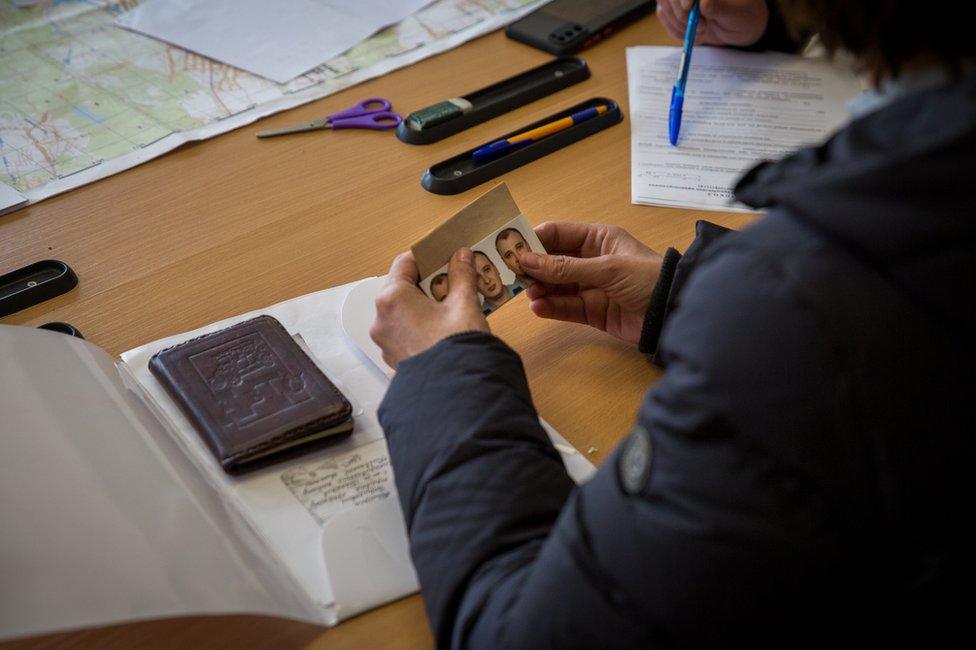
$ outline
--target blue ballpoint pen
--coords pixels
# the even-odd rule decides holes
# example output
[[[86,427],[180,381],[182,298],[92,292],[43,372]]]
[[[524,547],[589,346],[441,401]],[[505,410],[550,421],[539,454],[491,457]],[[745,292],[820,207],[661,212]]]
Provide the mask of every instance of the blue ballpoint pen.
[[[697,31],[699,16],[699,4],[697,0],[689,12],[684,40],[683,51],[678,78],[673,88],[669,116],[669,137],[671,145],[676,146],[680,129],[684,96],[690,65],[693,46]]]
[[[483,161],[500,155],[550,136],[589,119],[596,117],[605,113],[608,109],[608,105],[597,105],[577,112],[571,115],[519,134],[493,142],[477,149],[472,152],[472,158],[477,161]]]

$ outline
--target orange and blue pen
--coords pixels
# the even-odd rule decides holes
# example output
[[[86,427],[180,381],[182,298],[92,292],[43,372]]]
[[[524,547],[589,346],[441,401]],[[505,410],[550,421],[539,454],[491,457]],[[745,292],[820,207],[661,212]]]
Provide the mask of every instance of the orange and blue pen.
[[[481,161],[489,159],[523,146],[527,145],[564,130],[574,125],[605,113],[609,108],[605,105],[600,105],[577,112],[571,115],[520,134],[515,135],[508,138],[496,141],[472,151],[472,158],[477,161]]]
[[[676,146],[680,129],[684,97],[691,60],[692,51],[697,33],[697,28],[699,20],[699,2],[696,0],[689,13],[684,39],[684,44],[678,79],[673,88],[669,116],[669,138],[671,146]]]

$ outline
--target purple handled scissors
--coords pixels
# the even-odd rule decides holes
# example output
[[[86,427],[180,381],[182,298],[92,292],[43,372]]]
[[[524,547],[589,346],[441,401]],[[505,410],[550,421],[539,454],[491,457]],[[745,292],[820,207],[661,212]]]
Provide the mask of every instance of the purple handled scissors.
[[[358,102],[348,109],[329,115],[322,119],[309,122],[294,126],[257,132],[257,137],[261,138],[326,129],[358,129],[385,130],[397,127],[402,121],[402,117],[398,114],[391,111],[392,105],[386,98],[369,98]]]

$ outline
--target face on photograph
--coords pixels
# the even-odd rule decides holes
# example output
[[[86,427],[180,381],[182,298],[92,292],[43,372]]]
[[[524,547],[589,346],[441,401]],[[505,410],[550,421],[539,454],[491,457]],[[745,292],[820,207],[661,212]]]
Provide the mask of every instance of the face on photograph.
[[[440,273],[431,280],[430,287],[430,293],[435,300],[439,302],[443,301],[448,294],[449,288],[448,275],[445,273]]]
[[[477,275],[477,289],[487,300],[492,301],[497,300],[504,294],[505,286],[502,282],[498,269],[485,253],[476,250],[474,256],[475,268]]]
[[[517,230],[513,228],[509,228],[500,232],[496,239],[496,249],[502,259],[508,268],[518,277],[523,277],[526,275],[521,265],[521,257],[527,252],[531,252],[531,249],[522,234]]]

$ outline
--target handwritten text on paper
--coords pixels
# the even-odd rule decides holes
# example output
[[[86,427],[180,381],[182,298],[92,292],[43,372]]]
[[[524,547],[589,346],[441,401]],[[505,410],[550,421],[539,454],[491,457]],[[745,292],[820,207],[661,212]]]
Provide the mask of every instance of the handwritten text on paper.
[[[297,467],[282,473],[281,480],[309,512],[319,525],[323,525],[333,515],[344,510],[389,497],[393,490],[393,479],[388,456],[384,453],[379,455],[363,453],[357,451],[343,458],[331,459],[315,465]]]

